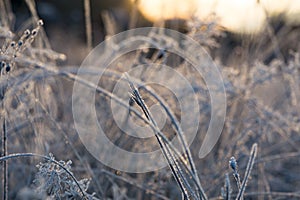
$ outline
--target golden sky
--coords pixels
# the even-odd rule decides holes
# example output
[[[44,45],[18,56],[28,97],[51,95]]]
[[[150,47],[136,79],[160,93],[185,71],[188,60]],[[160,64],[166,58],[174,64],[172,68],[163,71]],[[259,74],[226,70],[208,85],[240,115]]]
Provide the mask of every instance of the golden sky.
[[[280,14],[283,15],[287,23],[300,24],[300,0],[258,0],[247,0],[139,0],[138,8],[145,17],[152,21],[155,21],[163,19],[171,19],[175,18],[188,19],[195,16],[203,20],[207,19],[213,12],[219,20],[220,25],[233,32],[248,33],[253,33],[258,32],[263,29],[267,16],[275,16]]]

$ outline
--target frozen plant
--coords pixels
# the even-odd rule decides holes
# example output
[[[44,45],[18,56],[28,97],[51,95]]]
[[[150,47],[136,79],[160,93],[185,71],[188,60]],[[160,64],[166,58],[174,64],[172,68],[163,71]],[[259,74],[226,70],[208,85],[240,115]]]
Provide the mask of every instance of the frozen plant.
[[[41,162],[37,165],[38,171],[33,185],[35,188],[36,193],[42,196],[48,196],[55,199],[64,199],[68,200],[73,199],[90,199],[88,200],[96,199],[93,194],[87,194],[87,190],[90,183],[90,179],[82,179],[76,182],[68,173],[69,171],[72,175],[71,168],[72,161],[70,160],[66,162],[64,161],[57,161],[61,164],[58,165],[51,161],[55,159],[51,153],[50,155],[51,160],[48,160],[45,162]],[[83,191],[85,196],[83,196],[82,191]],[[64,168],[60,167],[63,166]],[[79,189],[78,184],[80,187]]]

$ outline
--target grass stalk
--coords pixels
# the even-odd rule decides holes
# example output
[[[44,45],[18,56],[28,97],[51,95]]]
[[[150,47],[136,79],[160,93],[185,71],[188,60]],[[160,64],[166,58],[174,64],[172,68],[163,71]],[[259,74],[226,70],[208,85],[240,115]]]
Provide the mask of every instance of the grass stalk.
[[[91,17],[91,13],[90,0],[84,0],[84,7],[85,23],[86,36],[87,42],[87,49],[89,53],[92,49],[92,28]]]
[[[174,154],[168,145],[169,144],[162,140],[162,139],[160,135],[158,135],[155,131],[155,135],[162,151],[162,152],[166,159],[172,172],[175,179],[181,191],[185,198],[186,199],[202,199],[201,194],[198,196],[187,180],[183,173],[183,172]],[[140,94],[138,90],[130,80],[128,75],[126,72],[126,75],[132,91],[132,97],[134,100],[143,111],[143,112],[148,120],[156,127],[157,127],[156,121],[155,121]]]
[[[225,182],[224,191],[224,195],[223,195],[225,200],[230,200],[231,198],[231,186],[229,176],[227,172],[225,175]]]
[[[7,81],[5,80],[4,84],[1,88],[1,103],[2,117],[2,137],[1,135],[2,151],[1,156],[6,156],[7,154],[7,134],[6,119],[6,115],[4,102],[7,89]],[[3,200],[7,200],[8,198],[8,164],[5,160],[5,162],[3,162],[2,176],[2,182],[3,192],[2,196]]]
[[[257,143],[254,143],[252,146],[249,159],[246,170],[243,181],[241,185],[241,189],[240,187],[239,192],[236,198],[236,200],[241,200],[243,197],[248,180],[253,167],[254,163],[257,153]]]
[[[3,167],[2,171],[3,175],[2,183],[3,189],[3,200],[8,200],[8,165],[7,161],[4,161],[3,163]],[[6,120],[4,115],[3,119],[2,130],[2,156],[6,156],[7,154],[7,135]]]

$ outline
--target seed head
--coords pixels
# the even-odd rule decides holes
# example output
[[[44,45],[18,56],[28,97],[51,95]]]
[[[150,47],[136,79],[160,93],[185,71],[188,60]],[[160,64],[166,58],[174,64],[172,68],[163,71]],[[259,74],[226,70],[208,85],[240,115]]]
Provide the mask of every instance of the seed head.
[[[24,31],[24,35],[26,36],[30,35],[30,29],[29,31],[28,29]]]
[[[237,171],[237,163],[235,157],[231,157],[229,161],[229,164],[231,168],[235,171]]]
[[[43,20],[39,20],[37,24],[39,26],[43,26],[44,22],[43,24]]]
[[[10,44],[11,47],[15,47],[15,42],[13,40]]]

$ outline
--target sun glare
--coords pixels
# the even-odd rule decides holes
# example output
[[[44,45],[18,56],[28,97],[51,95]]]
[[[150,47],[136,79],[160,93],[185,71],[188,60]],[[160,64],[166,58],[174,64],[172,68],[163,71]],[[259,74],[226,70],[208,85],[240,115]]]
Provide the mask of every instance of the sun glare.
[[[220,0],[140,0],[138,6],[139,9],[144,16],[151,21],[179,18],[180,19],[190,19],[193,15],[203,20],[207,19],[210,15],[214,14],[219,20],[220,25],[230,31],[242,33],[256,33],[262,30],[266,22],[267,17],[271,17],[281,15],[290,24],[300,24],[300,0]]]

